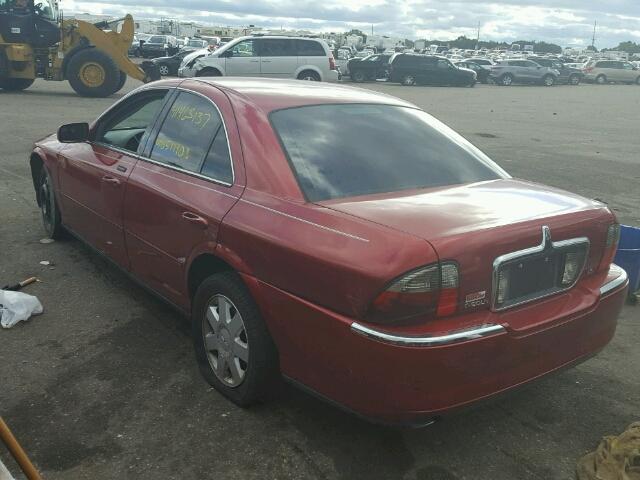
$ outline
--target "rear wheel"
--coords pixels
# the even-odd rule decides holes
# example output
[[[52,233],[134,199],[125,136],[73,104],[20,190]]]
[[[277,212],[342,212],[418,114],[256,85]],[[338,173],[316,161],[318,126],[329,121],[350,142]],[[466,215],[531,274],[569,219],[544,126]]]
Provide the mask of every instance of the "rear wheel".
[[[499,78],[499,84],[505,86],[511,86],[513,83],[513,76],[510,74],[505,74]]]
[[[11,78],[0,78],[0,89],[11,91],[19,91],[23,90],[27,88],[33,84],[35,80],[33,79]]]
[[[201,373],[213,387],[239,406],[248,406],[268,397],[279,375],[278,354],[267,328],[252,297],[240,278],[235,272],[225,272],[210,276],[198,287],[194,299],[192,315],[192,331],[196,356]]]
[[[298,76],[299,81],[300,80],[311,81],[317,81],[317,82],[321,81],[320,75],[316,72],[311,70],[301,72]]]
[[[555,78],[552,76],[554,75],[545,75],[542,80],[543,85],[549,87],[554,85],[555,83]]]
[[[80,95],[90,97],[106,97],[115,92],[117,87],[121,80],[121,73],[114,61],[109,55],[95,48],[90,48],[77,52],[69,62],[66,74],[68,80],[74,90]]]
[[[412,75],[404,75],[401,79],[401,84],[404,86],[411,86],[415,85],[415,77]]]
[[[578,85],[580,82],[580,76],[576,74],[574,74],[569,77],[569,84],[572,85]]]
[[[169,75],[169,68],[166,64],[163,64],[159,65],[159,71],[162,76],[166,76]]]
[[[596,78],[596,83],[602,85],[607,83],[607,79],[605,75],[598,75]]]
[[[351,78],[354,82],[360,83],[365,81],[366,79],[365,73],[359,70],[357,70],[353,72],[352,71]]]

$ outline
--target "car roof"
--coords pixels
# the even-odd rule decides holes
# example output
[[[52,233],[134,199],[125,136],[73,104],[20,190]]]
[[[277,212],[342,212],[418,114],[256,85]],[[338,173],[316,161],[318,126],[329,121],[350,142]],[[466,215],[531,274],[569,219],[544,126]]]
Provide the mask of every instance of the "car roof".
[[[309,105],[349,103],[378,104],[405,106],[416,108],[413,104],[386,94],[360,88],[321,82],[312,82],[290,79],[257,78],[237,77],[200,77],[191,80],[206,83],[224,90],[229,97],[234,97],[239,100],[244,100],[267,113],[274,110]]]

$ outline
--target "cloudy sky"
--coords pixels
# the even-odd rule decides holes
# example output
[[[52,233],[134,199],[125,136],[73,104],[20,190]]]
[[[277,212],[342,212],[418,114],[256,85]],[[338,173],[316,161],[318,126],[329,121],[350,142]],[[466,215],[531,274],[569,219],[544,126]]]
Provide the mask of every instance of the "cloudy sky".
[[[246,25],[253,24],[267,28],[296,28],[327,31],[342,31],[358,28],[370,33],[372,24],[374,33],[398,36],[409,38],[452,39],[460,35],[475,37],[478,21],[481,29],[481,39],[512,41],[519,39],[543,40],[566,46],[590,45],[594,20],[598,22],[596,46],[600,48],[616,46],[619,42],[629,40],[640,42],[640,0],[460,0],[456,1],[436,0],[190,0],[102,0],[98,3],[79,0],[61,0],[61,7],[67,12],[121,15],[128,12],[136,18],[152,18],[167,17],[218,25]]]

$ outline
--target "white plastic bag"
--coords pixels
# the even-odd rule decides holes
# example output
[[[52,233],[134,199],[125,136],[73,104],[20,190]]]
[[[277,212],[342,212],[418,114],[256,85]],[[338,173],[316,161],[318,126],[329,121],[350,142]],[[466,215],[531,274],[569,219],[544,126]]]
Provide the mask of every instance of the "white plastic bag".
[[[0,290],[0,323],[3,328],[10,328],[20,321],[28,320],[31,315],[42,314],[43,308],[37,297],[20,292]]]

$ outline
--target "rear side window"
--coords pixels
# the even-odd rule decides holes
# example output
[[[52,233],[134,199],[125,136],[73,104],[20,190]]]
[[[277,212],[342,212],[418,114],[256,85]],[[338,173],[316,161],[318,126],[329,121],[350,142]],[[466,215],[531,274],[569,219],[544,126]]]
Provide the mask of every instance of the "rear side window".
[[[297,56],[326,56],[323,46],[319,42],[310,40],[296,40],[297,48]]]
[[[232,175],[231,164],[225,128],[217,109],[209,100],[188,92],[180,92],[164,120],[153,146],[151,153],[151,158],[156,161],[191,172],[202,174],[214,179],[230,183]]]
[[[507,175],[482,153],[457,134],[421,110],[387,105],[344,104],[307,106],[276,111],[270,114],[272,124],[281,140],[301,189],[309,201],[317,201],[354,196],[458,184],[503,178]]]
[[[293,41],[288,39],[263,39],[259,41],[260,55],[264,57],[287,56],[296,56],[295,45]]]

